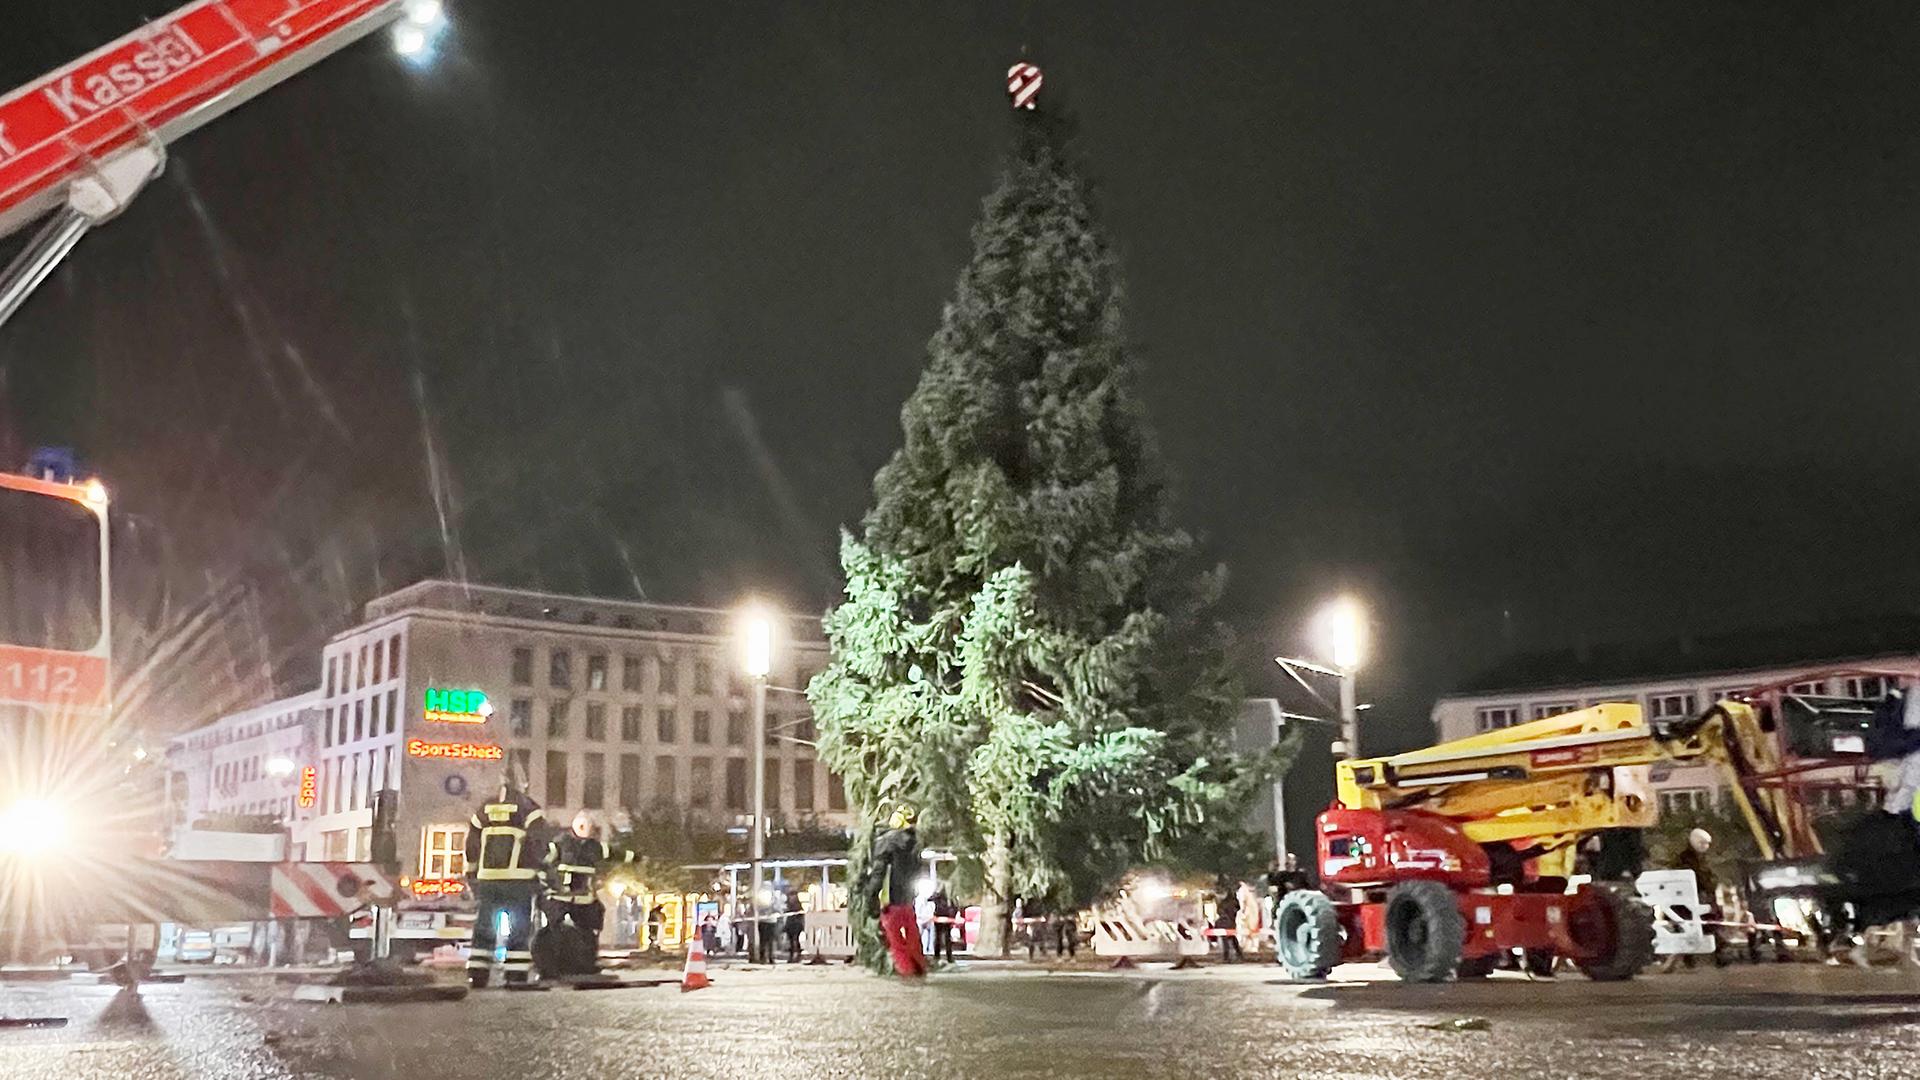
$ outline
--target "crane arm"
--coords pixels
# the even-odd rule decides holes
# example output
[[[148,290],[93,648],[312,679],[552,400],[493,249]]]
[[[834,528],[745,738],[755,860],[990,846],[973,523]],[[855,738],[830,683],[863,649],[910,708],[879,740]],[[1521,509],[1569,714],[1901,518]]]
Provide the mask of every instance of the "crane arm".
[[[0,98],[0,238],[51,212],[53,216],[0,277],[0,324],[4,322],[90,228],[117,214],[164,165],[166,144],[400,17],[403,0],[196,0]]]

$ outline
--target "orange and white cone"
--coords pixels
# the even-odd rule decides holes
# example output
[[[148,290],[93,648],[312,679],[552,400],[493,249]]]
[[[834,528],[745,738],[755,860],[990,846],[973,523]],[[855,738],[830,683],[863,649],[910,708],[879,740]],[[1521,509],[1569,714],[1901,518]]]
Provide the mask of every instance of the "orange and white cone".
[[[707,988],[710,984],[706,969],[706,959],[703,941],[700,936],[694,935],[690,941],[681,984],[682,992]]]

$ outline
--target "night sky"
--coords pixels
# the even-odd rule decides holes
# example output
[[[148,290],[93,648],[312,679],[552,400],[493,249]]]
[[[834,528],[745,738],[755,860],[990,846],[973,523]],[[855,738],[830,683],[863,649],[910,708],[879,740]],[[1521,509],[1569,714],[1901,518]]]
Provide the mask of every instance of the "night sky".
[[[1418,743],[1433,695],[1511,650],[1920,608],[1920,373],[1917,28],[1911,4],[1443,3],[682,5],[465,0],[434,66],[412,70],[379,39],[362,43],[177,144],[168,174],[123,218],[94,235],[0,336],[0,422],[21,443],[75,444],[116,489],[122,510],[160,557],[176,606],[209,589],[246,585],[219,668],[235,697],[262,660],[295,690],[316,650],[372,593],[430,574],[723,605],[756,588],[814,610],[836,593],[835,529],[863,513],[1008,137],[1001,73],[1026,48],[1047,73],[1046,100],[1071,105],[1125,270],[1150,409],[1180,481],[1182,514],[1231,568],[1230,605],[1258,691],[1281,688],[1257,658],[1296,649],[1314,603],[1343,588],[1367,598],[1383,636],[1361,690],[1389,742]],[[164,1],[91,0],[11,12],[0,45],[0,85],[13,86],[166,10]]]

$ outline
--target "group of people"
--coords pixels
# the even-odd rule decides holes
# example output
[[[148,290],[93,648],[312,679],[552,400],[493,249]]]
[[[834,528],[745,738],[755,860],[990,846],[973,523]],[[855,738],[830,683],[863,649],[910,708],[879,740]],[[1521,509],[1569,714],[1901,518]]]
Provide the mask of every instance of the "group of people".
[[[549,928],[567,928],[578,936],[571,967],[593,969],[605,908],[598,898],[599,875],[614,856],[608,845],[597,837],[595,820],[585,811],[575,816],[566,832],[555,835],[546,822],[544,809],[508,778],[503,781],[495,796],[482,804],[470,818],[464,850],[477,908],[467,969],[470,986],[483,988],[490,980],[495,951],[505,948],[501,964],[507,984],[526,983],[533,968],[534,911],[537,905]]]

